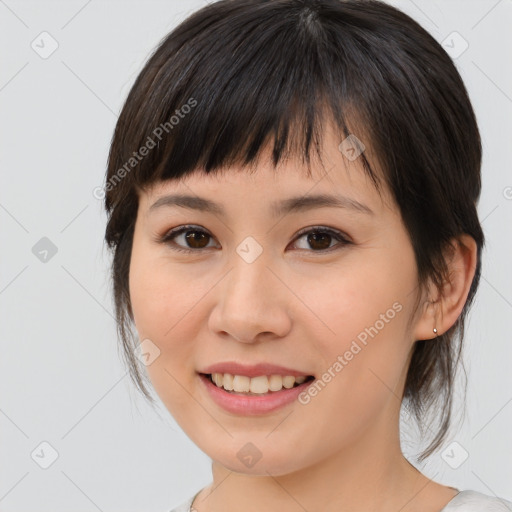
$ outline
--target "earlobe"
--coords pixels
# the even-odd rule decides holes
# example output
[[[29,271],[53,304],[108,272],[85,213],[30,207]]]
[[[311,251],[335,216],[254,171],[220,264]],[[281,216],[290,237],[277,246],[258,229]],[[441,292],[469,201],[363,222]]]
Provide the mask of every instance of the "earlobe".
[[[432,339],[442,335],[454,325],[461,313],[466,302],[476,269],[477,257],[477,246],[475,241],[471,236],[464,234],[453,240],[449,252],[446,256],[448,271],[448,276],[441,293],[439,293],[436,300],[426,300],[424,311],[416,325],[415,340],[423,340]],[[433,294],[433,289],[429,291]]]
[[[426,340],[436,338],[444,332],[441,327],[440,301],[429,299],[423,302],[423,311],[416,324],[414,335],[414,340]]]

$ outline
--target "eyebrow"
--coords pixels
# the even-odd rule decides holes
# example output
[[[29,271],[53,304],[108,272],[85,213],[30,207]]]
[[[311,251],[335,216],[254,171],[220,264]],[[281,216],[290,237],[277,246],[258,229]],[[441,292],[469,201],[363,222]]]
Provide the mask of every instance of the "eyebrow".
[[[374,212],[367,206],[354,199],[348,197],[337,195],[319,194],[294,197],[274,202],[271,206],[271,213],[276,217],[294,212],[301,212],[323,207],[331,207],[351,209],[356,212],[374,215]],[[211,200],[197,196],[186,195],[182,194],[173,194],[161,197],[151,205],[149,211],[151,212],[162,207],[180,207],[215,214],[221,216],[227,216],[223,206]]]

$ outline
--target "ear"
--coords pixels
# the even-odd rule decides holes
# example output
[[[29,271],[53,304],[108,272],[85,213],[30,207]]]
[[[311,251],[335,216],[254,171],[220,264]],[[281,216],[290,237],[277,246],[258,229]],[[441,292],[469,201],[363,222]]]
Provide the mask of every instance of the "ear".
[[[445,282],[441,294],[433,284],[429,289],[429,296],[436,299],[424,302],[423,312],[417,322],[414,331],[414,340],[423,340],[435,338],[436,334],[433,329],[437,328],[437,337],[444,333],[455,324],[465,304],[476,269],[477,253],[477,244],[471,236],[464,234],[453,240],[445,257],[448,265],[448,280]]]

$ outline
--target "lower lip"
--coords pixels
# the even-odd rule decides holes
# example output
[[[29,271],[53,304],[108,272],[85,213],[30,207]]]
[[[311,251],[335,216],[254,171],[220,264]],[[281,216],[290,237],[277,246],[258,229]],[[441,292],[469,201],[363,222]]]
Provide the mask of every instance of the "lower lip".
[[[304,391],[314,380],[309,380],[295,387],[288,389],[283,388],[282,390],[258,396],[254,395],[240,395],[226,391],[222,388],[215,385],[207,376],[200,374],[199,377],[214,402],[227,411],[239,415],[256,415],[271,412],[279,409],[295,401],[300,393]]]

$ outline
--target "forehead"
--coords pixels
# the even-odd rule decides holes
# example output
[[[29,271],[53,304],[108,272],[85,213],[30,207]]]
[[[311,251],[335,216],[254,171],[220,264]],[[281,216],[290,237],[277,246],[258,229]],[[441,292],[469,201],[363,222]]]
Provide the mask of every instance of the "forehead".
[[[393,204],[381,178],[382,172],[371,152],[369,141],[362,135],[351,134],[349,138],[340,133],[329,123],[322,134],[322,145],[319,156],[316,151],[311,151],[311,163],[309,167],[297,156],[282,160],[275,168],[271,160],[272,153],[269,146],[263,149],[256,162],[252,166],[235,165],[219,168],[207,174],[203,169],[196,169],[182,178],[162,181],[153,184],[146,189],[143,200],[148,208],[161,197],[172,192],[189,195],[205,195],[219,202],[241,202],[247,207],[250,203],[275,203],[277,199],[328,194],[348,197],[355,202],[366,203],[375,211],[380,209],[385,203],[393,209]],[[378,191],[364,168],[362,155],[356,156],[364,148],[365,157],[371,162],[374,171],[381,181]]]
[[[170,208],[181,208],[198,211],[226,219],[241,216],[279,218],[288,214],[312,211],[319,208],[329,207],[342,209],[346,214],[369,220],[383,218],[382,211],[384,206],[371,181],[360,169],[354,168],[350,169],[333,167],[322,172],[321,176],[316,175],[306,176],[291,163],[276,171],[271,165],[263,165],[250,174],[241,169],[228,168],[215,175],[209,175],[198,171],[181,181],[167,181],[157,184],[144,199],[144,204],[141,208],[147,216],[165,212]]]

